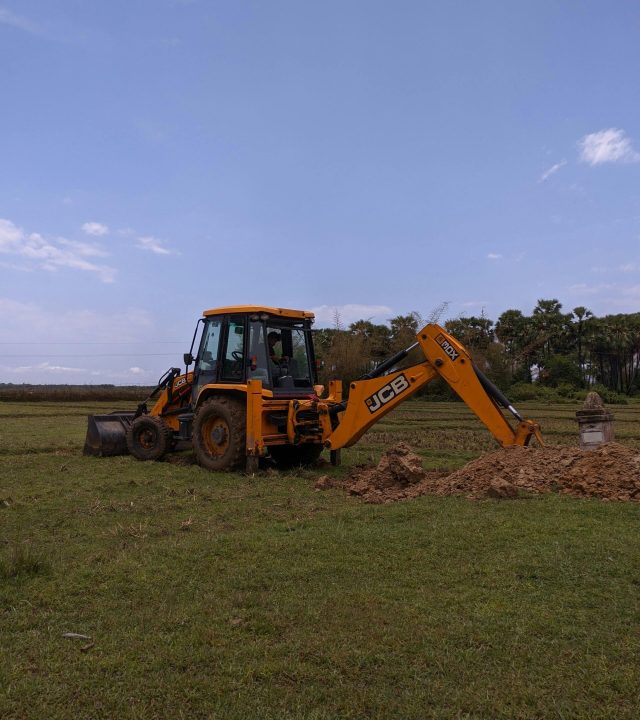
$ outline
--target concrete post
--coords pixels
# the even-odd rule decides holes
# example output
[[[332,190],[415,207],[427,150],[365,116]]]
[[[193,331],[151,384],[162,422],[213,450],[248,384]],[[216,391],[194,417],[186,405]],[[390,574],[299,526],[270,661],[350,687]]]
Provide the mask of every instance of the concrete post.
[[[576,418],[579,425],[580,445],[581,449],[596,449],[605,443],[614,441],[613,414],[606,409],[600,396],[594,392],[589,392],[582,409],[576,412]]]

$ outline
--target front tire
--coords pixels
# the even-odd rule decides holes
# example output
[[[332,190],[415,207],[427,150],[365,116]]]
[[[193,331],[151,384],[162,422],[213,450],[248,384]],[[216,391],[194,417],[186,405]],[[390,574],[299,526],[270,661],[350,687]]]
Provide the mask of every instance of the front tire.
[[[196,413],[193,429],[193,446],[198,463],[203,467],[210,470],[230,470],[242,467],[246,459],[246,409],[244,404],[230,397],[216,396],[204,402]]]
[[[154,461],[160,459],[172,448],[173,434],[170,428],[166,426],[162,419],[157,416],[143,415],[133,420],[127,432],[127,446],[129,453],[139,460],[144,461]]]

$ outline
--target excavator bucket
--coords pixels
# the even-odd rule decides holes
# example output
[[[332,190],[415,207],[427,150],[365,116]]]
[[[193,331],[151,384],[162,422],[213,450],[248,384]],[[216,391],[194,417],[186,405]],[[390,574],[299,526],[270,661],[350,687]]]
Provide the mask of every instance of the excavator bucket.
[[[88,416],[88,425],[83,455],[108,456],[120,455],[128,453],[126,437],[127,431],[135,416],[135,412],[114,412],[109,414]]]

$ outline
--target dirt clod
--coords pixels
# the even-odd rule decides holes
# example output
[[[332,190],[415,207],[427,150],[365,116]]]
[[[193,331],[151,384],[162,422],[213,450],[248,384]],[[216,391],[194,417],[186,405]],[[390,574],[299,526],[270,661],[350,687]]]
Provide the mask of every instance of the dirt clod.
[[[508,481],[502,478],[496,478],[491,481],[487,489],[486,493],[489,497],[498,498],[513,498],[518,496],[518,488]]]
[[[399,443],[385,452],[376,468],[356,468],[350,475],[346,482],[346,489],[353,495],[360,496],[365,502],[380,504],[413,497],[435,491],[437,481],[445,477],[447,473],[443,471],[424,471],[420,457],[414,453],[406,443]]]
[[[316,490],[325,490],[336,487],[341,487],[342,483],[337,479],[331,477],[327,475],[321,475],[316,481],[314,486]]]
[[[561,446],[504,448],[480,457],[452,473],[441,471],[424,471],[420,458],[403,442],[386,451],[375,468],[355,468],[343,484],[350,493],[370,503],[386,503],[426,494],[443,495],[462,494],[471,498],[491,497],[496,498],[513,498],[539,493],[553,492],[581,497],[590,497],[618,501],[640,501],[640,453],[635,449],[616,443],[608,443],[595,450]],[[322,489],[336,485],[320,478],[315,487]]]

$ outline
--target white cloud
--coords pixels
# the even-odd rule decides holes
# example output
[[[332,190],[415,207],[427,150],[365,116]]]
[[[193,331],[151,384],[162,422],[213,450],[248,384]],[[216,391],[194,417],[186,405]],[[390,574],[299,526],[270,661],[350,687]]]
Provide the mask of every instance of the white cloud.
[[[620,266],[619,269],[621,272],[626,273],[636,272],[638,268],[638,266],[634,263],[627,263]]]
[[[120,370],[104,370],[95,374],[100,376],[102,382],[113,382],[117,384],[148,385],[156,385],[159,374],[157,371],[135,367],[131,367]]]
[[[636,312],[640,301],[640,284],[630,285],[625,285],[618,283],[604,283],[594,284],[581,283],[572,285],[568,289],[575,302],[582,304],[589,304],[595,311],[597,315],[625,312]]]
[[[165,255],[174,254],[172,251],[163,246],[163,242],[151,236],[142,236],[138,238],[137,246],[138,248],[158,254]]]
[[[4,24],[33,34],[41,34],[41,29],[36,24],[24,17],[16,14],[5,8],[0,8],[0,24]]]
[[[609,162],[640,162],[640,154],[634,150],[630,140],[622,129],[610,128],[586,135],[579,141],[580,159],[592,166],[598,165]]]
[[[608,266],[592,266],[590,269],[591,272],[596,274],[615,273],[619,272],[622,273],[632,273],[640,271],[640,264],[633,262],[629,262],[616,266],[618,267]]]
[[[27,261],[31,268],[37,268],[51,272],[55,272],[63,268],[75,269],[95,273],[103,282],[108,283],[114,282],[116,273],[114,268],[104,265],[97,265],[84,259],[88,257],[100,257],[106,255],[101,248],[85,243],[80,243],[62,238],[48,239],[38,233],[27,234],[12,222],[6,219],[0,219],[0,253],[10,254]]]
[[[89,310],[66,310],[0,297],[0,336],[11,339],[14,343],[31,342],[74,344],[81,338],[83,342],[108,343],[140,342],[141,338],[152,337],[154,333],[154,325],[149,312],[135,308],[128,308],[116,313],[100,313]]]
[[[124,237],[135,238],[137,248],[160,255],[180,255],[178,251],[169,249],[164,241],[150,235],[141,235],[134,229],[130,227],[125,227],[117,230],[117,234]]]
[[[105,225],[97,222],[91,221],[92,222],[87,222],[82,225],[82,229],[85,234],[93,236],[103,236],[109,234],[109,228]]]
[[[25,265],[21,265],[13,263],[0,262],[0,267],[10,270],[20,272],[32,272],[33,269]]]
[[[498,253],[490,253],[487,255],[487,259],[492,260],[499,260],[503,258],[503,255]]]
[[[563,159],[563,160],[555,164],[546,170],[541,176],[538,181],[540,183],[544,182],[550,177],[567,164],[567,161]]]
[[[593,292],[597,289],[601,289],[606,286],[602,284],[596,285],[589,285],[586,283],[577,283],[569,286],[569,291],[580,291]]]
[[[33,364],[13,366],[0,364],[0,371],[7,382],[40,384],[47,383],[75,383],[79,384],[90,383],[104,383],[140,385],[155,385],[158,378],[158,372],[137,367],[126,368],[122,370],[100,369],[92,369],[62,365],[46,361]]]
[[[9,252],[18,246],[23,236],[22,230],[14,225],[11,221],[0,218],[0,252]]]
[[[77,241],[67,240],[63,238],[59,238],[58,243],[62,245],[73,249],[80,255],[84,257],[105,257],[109,254],[103,249],[98,246]]]
[[[0,296],[0,366],[0,379],[4,374],[10,382],[42,383],[51,382],[134,384],[153,386],[170,365],[177,365],[184,347],[182,342],[166,341],[157,342],[157,338],[166,338],[151,312],[135,307],[121,307],[114,311],[100,311],[81,309],[66,309],[64,305],[42,304],[22,301]],[[189,338],[192,331],[189,323]]]
[[[2,371],[7,373],[16,374],[20,374],[37,372],[38,374],[45,373],[56,374],[81,373],[86,372],[86,369],[58,365],[54,365],[48,362],[44,362],[33,365],[26,365],[15,367],[2,366]]]
[[[464,308],[476,308],[478,307],[483,308],[487,307],[490,303],[486,300],[470,300],[459,303],[460,306]]]
[[[334,327],[336,319],[336,313],[339,318],[342,325],[346,326],[358,320],[371,320],[372,322],[385,323],[394,313],[390,307],[383,305],[346,304],[338,306],[322,305],[311,309],[315,313],[316,325],[320,327]]]

